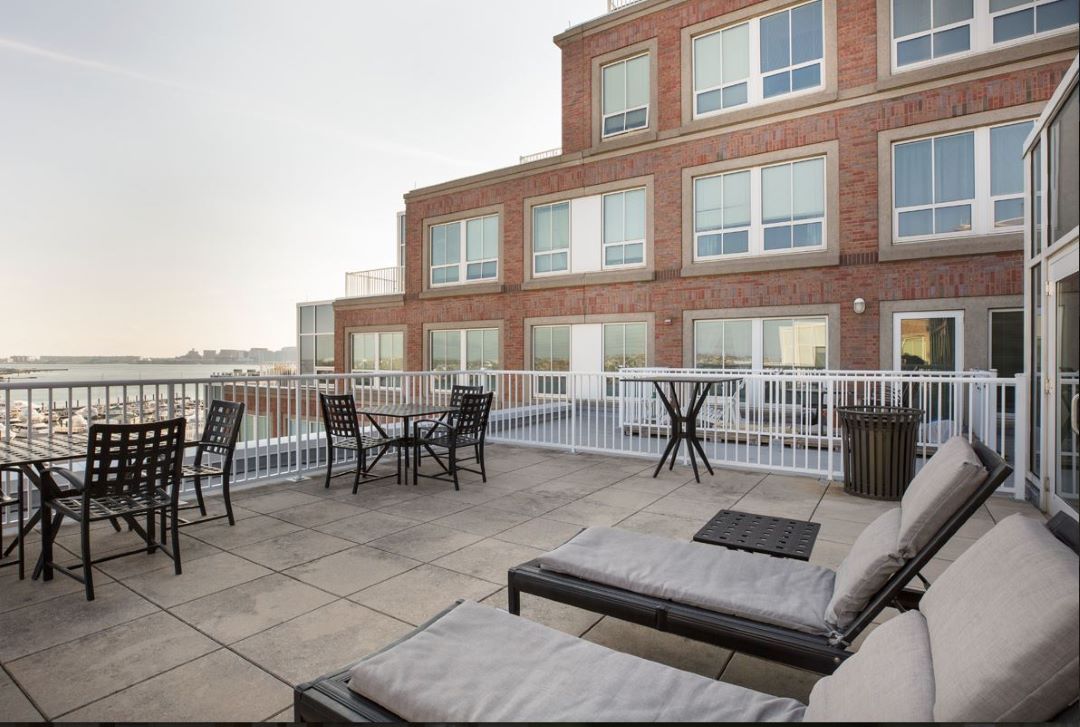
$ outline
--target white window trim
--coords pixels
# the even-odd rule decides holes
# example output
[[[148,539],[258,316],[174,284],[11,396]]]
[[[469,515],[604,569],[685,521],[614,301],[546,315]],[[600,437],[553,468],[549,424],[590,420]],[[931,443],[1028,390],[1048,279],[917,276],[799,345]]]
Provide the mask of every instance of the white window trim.
[[[350,373],[367,372],[367,371],[395,373],[399,370],[381,368],[381,344],[383,335],[397,335],[402,337],[402,356],[404,365],[404,355],[405,335],[404,331],[385,330],[387,331],[355,331],[348,334]],[[371,369],[356,369],[354,336],[371,335],[375,336],[375,367]],[[358,383],[356,387],[363,388],[391,389],[401,387],[403,380],[390,377],[371,376],[371,384]]]
[[[642,238],[627,239],[617,242],[606,243],[604,226],[606,222],[606,202],[608,198],[617,195],[624,195],[629,192],[640,191],[645,194],[645,208],[643,212],[645,216],[642,227],[644,233],[648,218],[648,196],[646,187],[640,186],[611,192],[601,195],[601,229],[600,233],[601,249],[601,270],[616,270],[640,268],[646,267],[648,258],[647,243],[647,235],[643,234]],[[642,245],[642,258],[641,262],[612,265],[607,264],[607,249],[613,247],[640,244]],[[625,196],[623,202],[623,226],[625,234],[626,219]]]
[[[955,371],[964,371],[964,340],[965,334],[963,310],[937,311],[926,311],[900,312],[893,313],[893,362],[894,370],[900,371],[902,358],[901,341],[901,329],[900,322],[904,320],[938,318],[952,318],[956,320],[955,331],[956,336],[955,345],[955,352],[956,356]]]
[[[572,200],[568,199],[550,203],[535,205],[531,208],[531,218],[528,223],[533,225],[532,245],[533,249],[532,260],[532,277],[537,278],[564,276],[570,274],[572,270],[573,228],[573,207]],[[561,204],[567,204],[568,236],[568,243],[566,248],[561,248],[557,251],[554,249],[546,251],[537,252],[536,247],[535,222],[537,209],[552,208]],[[537,272],[536,265],[536,260],[538,256],[556,254],[564,250],[567,257],[567,264],[565,269],[545,272]]]
[[[703,262],[744,259],[780,255],[795,255],[822,251],[827,247],[828,237],[828,161],[824,154],[800,159],[795,159],[774,164],[732,170],[716,174],[708,174],[694,177],[692,184],[693,200],[692,223],[694,227],[693,262]],[[823,216],[766,225],[762,220],[762,170],[766,169],[792,165],[796,163],[815,159],[822,159],[822,178]],[[696,186],[698,180],[725,176],[743,172],[750,172],[750,225],[700,232],[696,228],[697,213],[696,204],[697,199]],[[821,244],[817,246],[770,250],[764,248],[765,228],[810,224],[819,221],[822,225]],[[748,249],[746,253],[707,255],[699,255],[699,239],[703,236],[744,230],[748,230]]]
[[[999,16],[1016,12],[1023,9],[1020,5],[994,13],[990,12],[989,0],[974,0],[974,9],[973,18],[943,26],[916,32],[897,38],[893,37],[893,1],[889,1],[891,53],[890,61],[893,74],[902,73],[984,53],[989,51],[1007,48],[1063,34],[1075,33],[1078,26],[1075,24],[998,43],[993,43],[993,19]],[[901,66],[897,62],[897,52],[899,43],[929,34],[930,35],[966,25],[971,26],[970,37],[970,49],[968,50]],[[1047,4],[1055,0],[1036,0],[1029,8]]]
[[[1024,225],[1023,221],[1015,225],[998,227],[994,223],[994,203],[1001,200],[1023,199],[1027,207],[1026,192],[991,196],[991,129],[1035,121],[1031,119],[1018,119],[1003,123],[963,130],[953,131],[897,141],[892,144],[891,161],[893,195],[892,204],[892,231],[894,244],[900,245],[934,240],[1003,234],[1012,234],[1023,231]],[[974,164],[975,198],[900,208],[896,206],[896,148],[901,145],[955,136],[974,132]],[[901,236],[899,232],[900,213],[958,206],[969,203],[972,207],[972,229],[947,233],[912,236]],[[933,157],[931,157],[931,198],[937,181],[933,175]],[[1019,163],[1024,164],[1022,156]]]
[[[432,329],[428,331],[427,341],[429,369],[436,375],[430,377],[432,391],[441,392],[449,391],[453,383],[461,383],[452,380],[448,386],[440,386],[440,382],[448,376],[442,371],[435,371],[433,358],[434,352],[433,337],[437,334],[448,334],[457,333],[459,337],[459,359],[456,371],[464,371],[480,373],[492,370],[487,368],[475,369],[468,368],[468,332],[479,331],[483,332],[494,331],[498,337],[496,357],[501,366],[501,332],[499,327],[486,326],[456,329]],[[490,376],[482,380],[488,390],[495,391],[497,382],[494,376]]]
[[[427,240],[429,260],[428,279],[431,288],[440,288],[489,283],[499,280],[499,256],[477,260],[467,260],[467,225],[470,221],[485,220],[492,217],[496,218],[500,227],[499,234],[502,234],[501,226],[502,222],[498,213],[494,213],[430,226]],[[431,252],[432,241],[435,229],[441,227],[448,227],[453,225],[459,226],[459,254],[457,262],[440,265],[433,264],[433,256]],[[496,262],[496,271],[494,276],[471,279],[467,279],[467,269],[469,265],[483,264],[489,262]],[[441,283],[435,283],[432,274],[435,269],[458,268],[458,279],[454,281]],[[496,249],[498,252],[498,240],[496,240]]]
[[[784,316],[775,316],[736,318],[718,318],[698,319],[693,321],[693,365],[697,366],[699,352],[698,348],[699,340],[699,324],[708,323],[751,322],[751,364],[750,371],[766,371],[764,364],[764,323],[768,321],[803,321],[812,320],[823,321],[825,325],[825,370],[829,368],[830,354],[829,329],[830,323],[828,315],[798,315]]]
[[[646,77],[651,86],[652,81],[651,74],[651,65],[654,61],[647,51],[600,66],[601,92],[601,121],[600,132],[603,139],[613,138],[625,134],[641,131],[650,128],[651,103],[648,99],[643,106],[627,107],[621,111],[603,114],[603,86],[606,69],[621,64],[625,64],[640,57],[648,57],[649,73]],[[629,113],[641,109],[645,109],[645,124],[629,129],[610,133],[606,133],[606,122],[608,118]],[[647,88],[646,98],[651,100],[652,88]],[[626,75],[624,70],[624,99],[626,94]]]
[[[823,47],[822,58],[785,67],[790,72],[816,64],[821,64],[820,80],[818,85],[764,98],[764,76],[779,73],[782,69],[776,69],[767,73],[761,72],[760,51],[760,20],[812,3],[816,0],[810,0],[773,13],[770,13],[695,35],[691,39],[691,101],[694,119],[705,119],[748,108],[821,91],[825,88],[826,80],[825,55],[825,22],[824,5],[822,15],[822,35]],[[746,78],[702,89],[697,89],[697,40],[735,28],[742,25],[748,25],[749,72]],[[747,82],[747,102],[739,105],[705,112],[698,112],[698,95],[736,85]]]

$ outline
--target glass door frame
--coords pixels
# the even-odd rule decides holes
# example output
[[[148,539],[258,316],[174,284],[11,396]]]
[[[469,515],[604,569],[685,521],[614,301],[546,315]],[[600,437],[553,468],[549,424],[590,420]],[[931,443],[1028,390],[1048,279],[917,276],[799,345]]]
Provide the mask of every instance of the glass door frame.
[[[1044,478],[1048,485],[1044,491],[1045,502],[1050,516],[1063,511],[1074,518],[1078,517],[1077,510],[1060,497],[1057,491],[1059,446],[1060,398],[1058,394],[1058,308],[1056,304],[1057,284],[1071,275],[1076,274],[1080,268],[1080,242],[1074,237],[1072,241],[1066,242],[1064,248],[1054,253],[1048,261],[1044,291],[1043,320],[1044,331],[1043,346],[1043,364],[1044,380],[1042,388],[1043,402],[1043,460]],[[1052,468],[1052,472],[1046,472],[1047,468]]]

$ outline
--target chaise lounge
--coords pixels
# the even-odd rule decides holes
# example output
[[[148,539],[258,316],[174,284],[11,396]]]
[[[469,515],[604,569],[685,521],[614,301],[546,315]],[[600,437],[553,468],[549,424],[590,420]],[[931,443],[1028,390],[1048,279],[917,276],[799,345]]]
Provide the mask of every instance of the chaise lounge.
[[[928,590],[917,611],[905,611],[870,632],[859,651],[815,685],[806,704],[721,682],[617,652],[491,608],[467,602],[457,604],[394,644],[334,674],[295,688],[295,718],[299,721],[354,721],[489,722],[512,721],[911,721],[1044,721],[1055,717],[1075,720],[1080,684],[1080,584],[1076,522],[1059,515],[1049,528],[1039,521],[1015,515],[1002,521],[957,559]]]
[[[837,571],[804,562],[608,528],[588,528],[556,550],[508,571],[509,612],[520,614],[520,593],[527,593],[797,667],[830,674],[850,655],[849,646],[885,607],[893,606],[908,609],[916,607],[923,592],[905,587],[920,575],[921,570],[1013,471],[998,455],[982,444],[956,436],[945,443],[914,478],[900,504],[866,527]]]

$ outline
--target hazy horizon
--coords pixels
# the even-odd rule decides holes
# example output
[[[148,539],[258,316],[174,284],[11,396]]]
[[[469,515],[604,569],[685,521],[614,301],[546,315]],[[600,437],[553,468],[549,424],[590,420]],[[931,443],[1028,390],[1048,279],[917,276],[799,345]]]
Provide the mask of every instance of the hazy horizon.
[[[189,350],[294,346],[296,302],[342,297],[345,272],[392,265],[395,257],[395,215],[410,189],[517,163],[517,156],[560,145],[560,56],[550,37],[605,10],[605,0],[583,0],[360,3],[351,1],[217,0],[0,0],[0,139],[0,267],[5,291],[0,355],[100,355],[177,356]]]

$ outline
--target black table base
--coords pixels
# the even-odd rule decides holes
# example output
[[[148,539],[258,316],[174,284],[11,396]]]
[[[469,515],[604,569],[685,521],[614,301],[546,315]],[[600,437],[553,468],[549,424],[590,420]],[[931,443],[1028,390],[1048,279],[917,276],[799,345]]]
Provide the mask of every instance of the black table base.
[[[685,415],[676,386],[677,381],[669,381],[669,396],[665,394],[662,381],[654,381],[654,387],[670,419],[670,432],[669,441],[654,471],[654,479],[667,461],[669,470],[673,469],[678,453],[680,443],[685,443],[696,481],[701,483],[697,460],[698,455],[711,476],[715,474],[709,462],[697,432],[697,418],[712,388],[712,382],[694,381]]]

